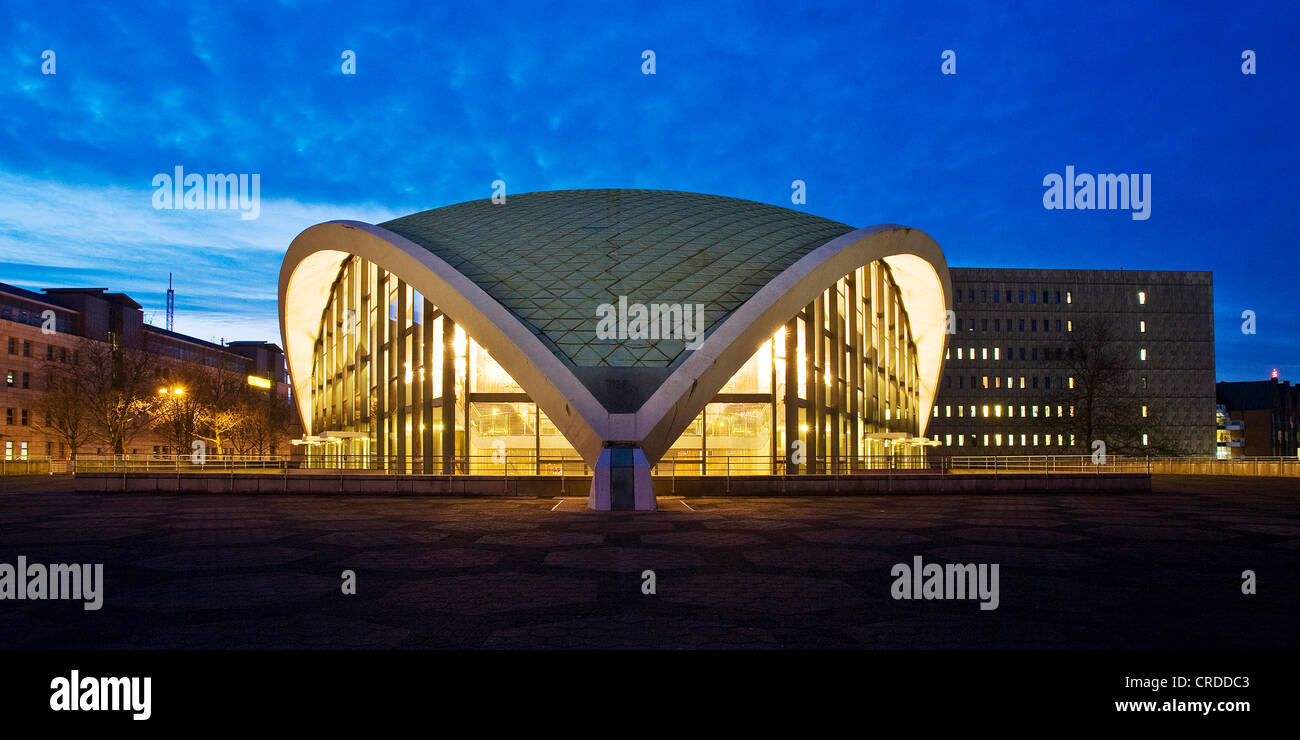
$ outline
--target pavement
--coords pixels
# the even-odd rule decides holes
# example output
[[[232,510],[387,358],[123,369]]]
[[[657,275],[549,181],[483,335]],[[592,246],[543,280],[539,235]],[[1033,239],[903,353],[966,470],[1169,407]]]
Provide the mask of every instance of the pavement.
[[[736,648],[759,649],[1296,649],[1300,594],[1300,479],[1156,476],[1151,494],[897,495],[779,498],[660,498],[658,512],[591,513],[582,499],[537,499],[266,495],[76,494],[54,479],[0,486],[0,563],[103,563],[104,608],[86,612],[79,601],[0,601],[0,649],[365,649]],[[920,555],[924,562],[999,564],[999,605],[982,611],[974,600],[894,600],[892,567]],[[1256,573],[1256,594],[1241,593],[1245,570]],[[356,594],[343,594],[343,571],[355,574]],[[654,594],[643,593],[645,571],[654,571]]]

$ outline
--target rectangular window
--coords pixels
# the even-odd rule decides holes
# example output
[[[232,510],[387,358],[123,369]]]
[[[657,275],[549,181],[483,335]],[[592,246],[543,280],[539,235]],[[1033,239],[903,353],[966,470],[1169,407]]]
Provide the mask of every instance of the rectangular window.
[[[1141,333],[1145,333],[1146,331],[1146,324],[1144,320],[1140,321],[1139,322],[1139,332]]]
[[[1066,303],[1071,305],[1072,301],[1072,296],[1071,292],[1067,291],[1066,294]]]
[[[1147,358],[1147,351],[1145,348],[1141,348],[1140,351],[1140,360],[1145,361]]]
[[[1144,433],[1142,435],[1142,445],[1146,447],[1149,443],[1149,441],[1148,434]]]
[[[1141,414],[1143,418],[1149,417],[1148,406],[1144,405],[1141,408]]]
[[[1144,305],[1146,302],[1146,293],[1143,291],[1139,291],[1137,295],[1139,305]]]

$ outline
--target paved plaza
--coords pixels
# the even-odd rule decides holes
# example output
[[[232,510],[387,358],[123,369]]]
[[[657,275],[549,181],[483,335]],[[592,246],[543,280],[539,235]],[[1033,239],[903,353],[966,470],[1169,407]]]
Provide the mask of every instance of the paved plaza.
[[[991,648],[1296,649],[1300,594],[1300,480],[1157,476],[1150,494],[933,495],[796,498],[660,498],[658,512],[595,513],[580,499],[472,499],[364,496],[67,494],[66,481],[8,482],[0,489],[0,563],[104,563],[104,608],[86,612],[78,601],[0,601],[0,648],[400,648],[689,648],[803,648],[828,649]],[[919,555],[927,562],[1000,564],[998,609],[982,612],[976,601],[893,600],[890,569]],[[1242,571],[1256,572],[1258,594],[1242,594]],[[355,571],[357,594],[342,594],[342,571]],[[653,569],[657,594],[642,594],[642,572]]]

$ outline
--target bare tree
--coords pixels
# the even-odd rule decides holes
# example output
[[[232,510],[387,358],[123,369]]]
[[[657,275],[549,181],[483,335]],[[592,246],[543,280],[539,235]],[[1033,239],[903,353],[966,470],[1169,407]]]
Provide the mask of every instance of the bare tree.
[[[254,454],[259,455],[276,454],[278,447],[286,441],[289,436],[288,428],[289,412],[287,402],[282,399],[267,398],[264,394],[255,392],[247,395],[240,405],[241,421],[232,431],[231,438],[241,454]]]
[[[219,406],[215,404],[205,404],[201,407],[199,418],[200,439],[213,443],[215,454],[222,454],[228,451],[231,440],[230,435],[233,431],[246,422],[244,410],[238,406]]]
[[[69,459],[76,460],[79,449],[89,441],[94,434],[93,420],[86,404],[85,379],[79,371],[77,365],[48,361],[43,370],[44,393],[40,395],[36,407],[36,428],[56,436],[69,452]]]
[[[168,444],[174,454],[183,454],[189,450],[194,440],[198,438],[198,428],[202,411],[198,397],[187,388],[186,382],[175,374],[169,374],[160,379],[164,386],[158,391],[159,396],[153,410],[153,428]]]
[[[77,346],[74,363],[81,380],[80,387],[96,438],[101,439],[115,455],[122,455],[133,438],[150,425],[151,413],[156,402],[154,358],[140,347],[124,345],[115,337],[108,343],[85,338]]]
[[[1076,320],[1063,361],[1071,380],[1055,393],[1058,404],[1067,404],[1073,408],[1073,415],[1066,418],[1067,425],[1088,449],[1096,439],[1105,442],[1107,454],[1147,454],[1151,451],[1140,444],[1142,425],[1135,378],[1136,365],[1128,344],[1123,341],[1113,321],[1103,316]]]
[[[193,384],[201,405],[198,420],[199,438],[212,443],[217,454],[222,454],[229,442],[229,434],[245,422],[244,400],[249,394],[250,389],[244,375],[217,367],[205,366],[192,371]]]

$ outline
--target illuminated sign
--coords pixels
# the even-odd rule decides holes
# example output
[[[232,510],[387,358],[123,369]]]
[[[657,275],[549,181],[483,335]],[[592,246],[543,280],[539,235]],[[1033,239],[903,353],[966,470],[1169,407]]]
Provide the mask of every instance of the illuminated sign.
[[[266,389],[270,389],[272,386],[272,382],[268,379],[253,375],[249,375],[246,380],[250,386]]]

